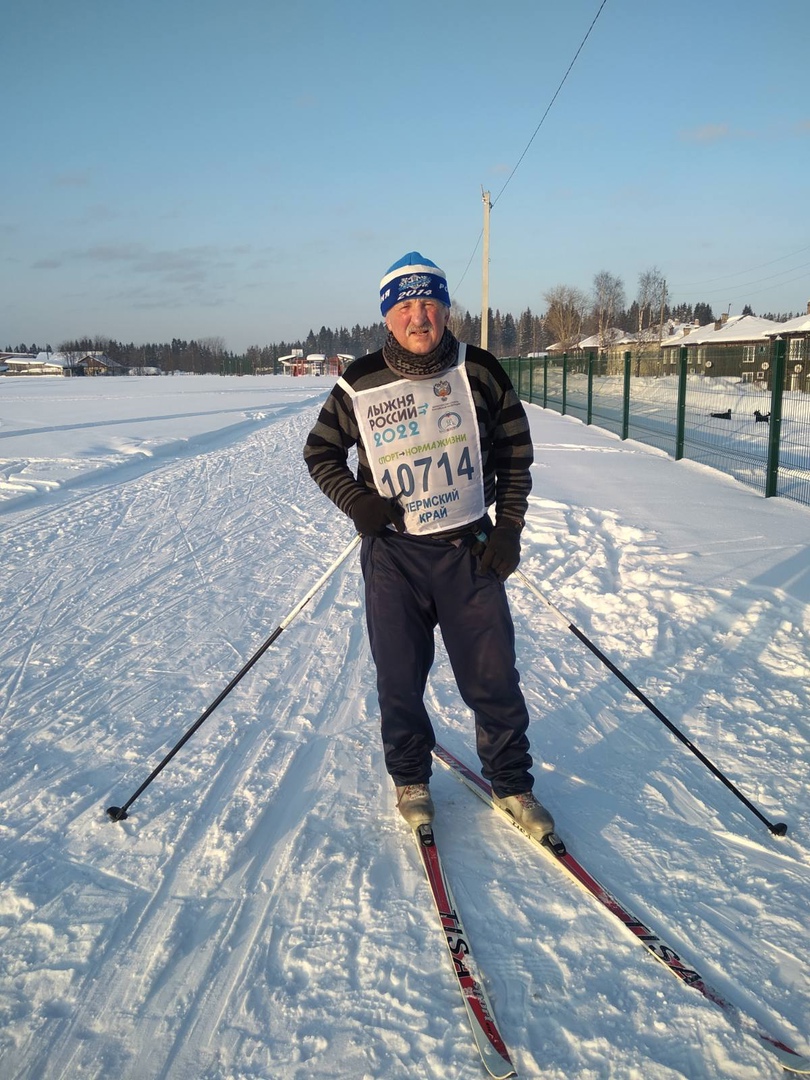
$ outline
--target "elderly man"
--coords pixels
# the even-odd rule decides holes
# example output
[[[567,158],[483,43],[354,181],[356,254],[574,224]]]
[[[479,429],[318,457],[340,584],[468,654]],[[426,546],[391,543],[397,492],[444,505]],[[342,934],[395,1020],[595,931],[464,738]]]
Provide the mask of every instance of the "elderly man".
[[[361,549],[368,633],[376,670],[385,763],[395,785],[399,811],[413,828],[433,820],[434,809],[429,788],[435,734],[422,698],[435,654],[434,630],[439,625],[460,695],[474,713],[477,748],[484,776],[491,782],[496,801],[529,831],[541,838],[554,830],[552,817],[534,796],[527,731],[529,719],[515,664],[514,630],[503,581],[518,567],[521,536],[531,483],[532,446],[527,416],[505,372],[490,353],[458,342],[448,328],[450,301],[445,273],[416,251],[390,266],[380,283],[380,302],[388,333],[383,349],[353,361],[331,391],[306,442],[304,457],[312,478],[341,511],[350,516],[363,539]],[[350,449],[357,447],[358,468],[356,477],[347,463]],[[494,504],[494,525],[487,511]]]

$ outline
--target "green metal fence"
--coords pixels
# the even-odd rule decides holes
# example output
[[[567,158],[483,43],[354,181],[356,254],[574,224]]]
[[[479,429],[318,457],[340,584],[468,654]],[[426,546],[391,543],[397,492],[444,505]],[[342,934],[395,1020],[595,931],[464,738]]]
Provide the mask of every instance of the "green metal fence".
[[[611,357],[596,354],[533,358],[510,358],[501,360],[521,399],[610,430],[623,439],[633,439],[665,451],[677,459],[685,458],[718,469],[769,497],[779,495],[810,506],[810,360],[807,341],[792,342],[788,357],[784,340],[776,339],[773,344],[644,350]]]

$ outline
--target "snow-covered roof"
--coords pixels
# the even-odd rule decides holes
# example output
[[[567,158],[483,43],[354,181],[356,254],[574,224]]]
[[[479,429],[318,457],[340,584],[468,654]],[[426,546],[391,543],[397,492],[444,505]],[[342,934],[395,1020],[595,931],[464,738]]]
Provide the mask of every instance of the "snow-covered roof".
[[[627,332],[620,328],[614,327],[610,327],[602,334],[598,333],[585,338],[579,341],[576,348],[581,349],[587,349],[602,348],[606,346],[613,346],[621,344],[635,342],[636,338],[634,334]]]
[[[36,356],[26,356],[24,355],[6,356],[2,362],[11,370],[22,371],[44,370],[49,369],[53,371],[61,370],[61,365],[45,359],[45,354],[41,353]]]
[[[768,336],[775,336],[783,334],[810,333],[810,312],[785,322],[777,324],[777,327]]]
[[[754,316],[741,316],[729,316],[727,320],[718,327],[716,323],[705,325],[678,339],[677,343],[686,346],[705,344],[716,344],[752,341],[766,338],[770,332],[774,332],[779,326],[775,321]]]
[[[64,354],[60,352],[39,351],[36,356],[36,362],[40,364],[47,364],[63,368],[73,366],[73,362]]]
[[[83,364],[89,360],[96,360],[105,365],[112,368],[120,368],[118,361],[113,360],[102,351],[89,350],[66,353],[60,351],[52,352],[39,352],[36,357],[37,363],[63,369],[68,368],[74,368]]]
[[[701,328],[699,323],[695,322],[681,323],[677,323],[670,321],[664,327],[664,334],[661,340],[662,346],[670,346],[674,344],[681,344],[685,336]]]

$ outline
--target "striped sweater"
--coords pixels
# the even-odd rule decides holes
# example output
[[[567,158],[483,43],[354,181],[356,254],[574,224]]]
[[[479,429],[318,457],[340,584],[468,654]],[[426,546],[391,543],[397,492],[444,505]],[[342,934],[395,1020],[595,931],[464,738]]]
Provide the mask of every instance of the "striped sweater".
[[[522,527],[531,488],[532,441],[526,413],[506,373],[493,355],[468,344],[465,360],[479,427],[484,471],[483,481],[486,506],[495,506],[496,521]],[[357,499],[369,491],[376,491],[354,412],[352,397],[340,383],[345,383],[357,391],[396,382],[401,378],[388,368],[380,350],[352,362],[327,398],[305,444],[304,457],[309,473],[327,497],[349,516]],[[349,454],[353,447],[357,448],[357,476],[349,466]]]

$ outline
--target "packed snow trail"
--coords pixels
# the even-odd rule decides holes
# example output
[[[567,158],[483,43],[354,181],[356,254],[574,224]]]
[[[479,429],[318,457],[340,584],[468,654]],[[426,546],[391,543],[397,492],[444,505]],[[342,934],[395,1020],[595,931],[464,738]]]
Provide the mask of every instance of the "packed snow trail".
[[[53,490],[3,505],[0,632],[0,1052],[4,1075],[21,1080],[93,1078],[196,1080],[480,1077],[481,1072],[409,831],[397,816],[379,745],[374,674],[365,637],[359,560],[350,558],[135,804],[127,822],[111,823],[104,808],[124,801],[348,543],[352,529],[307,478],[300,451],[326,385],[308,381],[259,379],[240,384],[262,404],[218,428],[128,463],[101,455],[60,459]],[[806,577],[808,511],[761,499],[717,476],[532,407],[537,459],[521,568],[771,817],[789,822],[789,836],[777,841],[519,585],[510,582],[523,684],[532,713],[538,792],[592,871],[764,1027],[807,1053],[810,1033],[810,856],[810,693]],[[722,1015],[650,962],[550,866],[526,867],[524,844],[440,770],[433,781],[442,856],[510,1052],[521,1077],[752,1080],[774,1074],[769,1055],[739,1037]],[[472,726],[440,647],[427,698],[444,743],[470,758]],[[208,411],[184,402],[181,387],[167,414]],[[154,433],[145,421],[132,431],[144,445]],[[37,471],[47,475],[47,454],[38,449]]]

